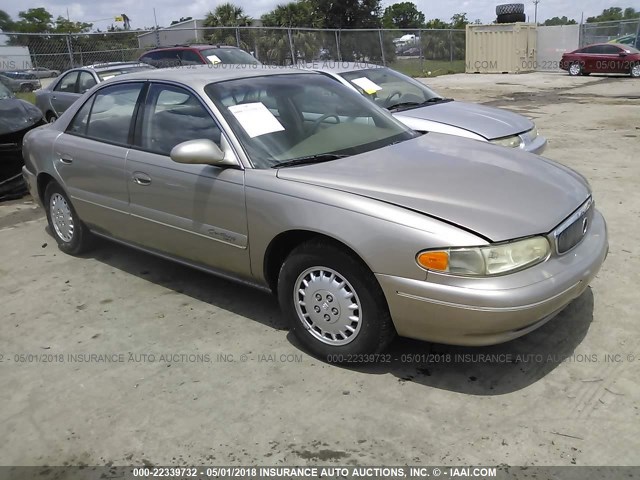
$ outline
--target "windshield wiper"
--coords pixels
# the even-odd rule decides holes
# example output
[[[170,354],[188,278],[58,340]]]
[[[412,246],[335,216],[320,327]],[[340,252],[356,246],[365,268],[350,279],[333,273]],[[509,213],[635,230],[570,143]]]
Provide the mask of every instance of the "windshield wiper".
[[[272,166],[272,168],[283,168],[301,165],[319,163],[330,161],[343,158],[350,156],[351,155],[327,153],[324,153],[296,158],[283,162],[277,164]]]
[[[401,108],[410,108],[415,107],[415,108],[428,105],[433,104],[452,101],[452,99],[445,98],[441,97],[434,97],[422,102],[403,102],[395,104],[386,108],[389,110],[395,110]]]

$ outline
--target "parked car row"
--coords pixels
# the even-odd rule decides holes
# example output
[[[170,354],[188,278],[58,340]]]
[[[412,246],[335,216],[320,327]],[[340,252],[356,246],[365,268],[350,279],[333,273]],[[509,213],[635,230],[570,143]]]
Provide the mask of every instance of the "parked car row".
[[[320,358],[342,361],[383,351],[395,335],[459,345],[489,345],[514,339],[545,324],[588,287],[608,253],[606,223],[596,208],[588,182],[581,175],[557,163],[527,152],[525,134],[534,137],[532,123],[446,100],[387,69],[326,72],[264,68],[234,69],[202,67],[147,69],[97,82],[62,113],[55,122],[25,135],[23,175],[34,198],[45,208],[49,227],[62,251],[76,256],[91,247],[93,237],[104,237],[187,265],[273,291],[301,344]],[[486,124],[515,123],[504,144],[467,116],[485,118]],[[405,125],[403,121],[458,128],[455,136]],[[441,107],[442,119],[431,120],[432,109]]]

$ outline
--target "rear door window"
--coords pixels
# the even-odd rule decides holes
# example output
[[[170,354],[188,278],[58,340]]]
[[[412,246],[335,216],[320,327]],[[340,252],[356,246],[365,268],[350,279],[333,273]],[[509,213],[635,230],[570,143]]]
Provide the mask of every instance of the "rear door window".
[[[81,136],[118,145],[129,145],[129,134],[137,102],[144,83],[129,83],[109,86],[99,90],[81,107],[67,129],[67,133]]]
[[[67,93],[76,93],[76,87],[78,76],[78,72],[74,71],[67,74],[62,77],[54,89],[54,91],[62,92]]]

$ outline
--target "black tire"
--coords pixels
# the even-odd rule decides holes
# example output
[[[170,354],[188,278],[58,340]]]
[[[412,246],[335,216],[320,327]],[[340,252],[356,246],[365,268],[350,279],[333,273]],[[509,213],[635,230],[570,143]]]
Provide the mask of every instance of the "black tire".
[[[521,3],[515,3],[511,4],[504,4],[496,6],[496,15],[498,16],[512,14],[524,14],[524,10],[525,6]]]
[[[327,241],[313,240],[294,249],[286,259],[281,268],[278,280],[278,298],[283,313],[290,322],[291,330],[307,350],[319,358],[332,363],[340,363],[348,359],[344,356],[373,354],[383,351],[395,336],[395,331],[383,292],[372,272],[361,261],[338,246]],[[355,294],[349,301],[361,307],[356,309],[347,309],[338,301],[336,306],[360,317],[360,321],[353,336],[344,336],[341,341],[337,335],[325,343],[317,337],[322,335],[322,327],[328,329],[334,327],[329,323],[325,324],[323,319],[314,324],[311,314],[307,314],[308,322],[298,311],[308,308],[297,305],[300,298],[310,298],[313,303],[320,295],[326,313],[316,309],[317,316],[329,317],[331,304],[326,303],[335,300],[329,295],[321,296],[333,292],[322,289],[321,281],[316,287],[311,280],[308,293],[313,293],[313,297],[301,296],[298,292],[298,280],[301,275],[314,267],[333,270],[337,275],[335,279],[345,285],[344,290]],[[334,319],[338,322],[344,319],[341,310]],[[349,342],[341,345],[335,345],[336,341]],[[316,278],[330,278],[327,276],[316,276]],[[307,311],[312,312],[310,303]],[[318,303],[314,308],[320,308]]]
[[[44,202],[48,223],[52,234],[58,244],[59,249],[65,253],[72,255],[78,255],[87,251],[92,247],[94,238],[91,233],[79,218],[67,195],[61,187],[55,181],[51,181],[45,189]],[[52,217],[52,208],[51,203],[53,195],[58,195],[63,198],[70,211],[70,217],[72,221],[73,228],[70,240],[63,238],[54,224]]]
[[[523,13],[514,13],[512,14],[508,14],[498,15],[497,19],[497,23],[502,24],[521,22],[526,22],[526,15]]]
[[[53,123],[57,120],[57,116],[55,113],[51,112],[47,112],[45,119],[47,123]]]
[[[568,72],[570,76],[578,76],[583,74],[583,71],[582,66],[580,62],[573,62],[569,65],[568,70]]]

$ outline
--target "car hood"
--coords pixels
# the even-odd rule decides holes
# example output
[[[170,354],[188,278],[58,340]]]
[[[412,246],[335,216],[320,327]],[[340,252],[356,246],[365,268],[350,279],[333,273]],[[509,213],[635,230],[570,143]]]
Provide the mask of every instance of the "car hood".
[[[476,133],[489,140],[510,136],[530,130],[535,127],[533,122],[521,115],[506,110],[470,103],[455,101],[450,101],[397,112],[393,115],[399,118],[406,117],[428,120],[461,128]]]
[[[423,213],[472,231],[493,242],[497,242],[549,232],[583,203],[591,193],[584,177],[566,167],[539,156],[482,142],[440,134],[430,133],[415,139],[362,154],[324,163],[279,169],[277,176],[282,179],[322,186],[371,198]]]
[[[28,102],[16,98],[0,99],[0,135],[7,134],[23,130],[36,124],[42,119],[42,115],[39,109]]]

